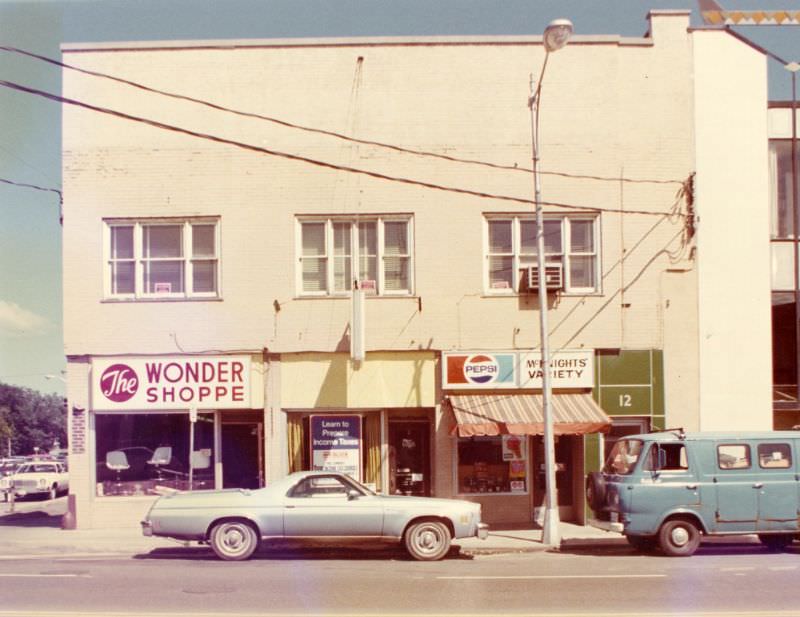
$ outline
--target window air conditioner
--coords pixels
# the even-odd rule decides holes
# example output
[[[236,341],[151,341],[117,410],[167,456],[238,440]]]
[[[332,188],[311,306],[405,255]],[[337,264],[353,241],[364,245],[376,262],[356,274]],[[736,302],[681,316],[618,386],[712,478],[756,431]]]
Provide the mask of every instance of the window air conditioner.
[[[559,290],[563,289],[563,272],[561,264],[549,264],[545,266],[545,286],[547,290]],[[527,271],[526,283],[527,281],[527,291],[534,293],[539,290],[539,271],[538,266],[530,266],[524,269]]]

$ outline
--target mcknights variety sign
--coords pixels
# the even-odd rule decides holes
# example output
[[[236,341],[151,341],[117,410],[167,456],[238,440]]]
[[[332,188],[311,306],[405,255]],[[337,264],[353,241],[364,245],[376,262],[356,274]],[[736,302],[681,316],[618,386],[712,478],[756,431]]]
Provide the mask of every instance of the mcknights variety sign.
[[[192,407],[217,409],[250,407],[250,376],[251,364],[249,356],[217,356],[187,357],[178,357],[93,359],[92,365],[92,407],[99,410],[138,409],[170,409]]]
[[[533,389],[542,388],[542,370],[540,354],[536,352],[444,352],[443,357],[442,383],[444,388],[457,389],[481,389],[526,388]],[[559,350],[551,355],[549,370],[553,388],[592,388],[594,384],[594,350]]]

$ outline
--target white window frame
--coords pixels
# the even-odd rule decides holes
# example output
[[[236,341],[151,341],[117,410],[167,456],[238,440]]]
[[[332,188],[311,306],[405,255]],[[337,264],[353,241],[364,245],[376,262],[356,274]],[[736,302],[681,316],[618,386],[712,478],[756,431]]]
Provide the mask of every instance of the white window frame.
[[[295,236],[296,258],[295,286],[297,297],[348,297],[352,290],[348,289],[338,290],[334,289],[334,224],[348,223],[352,226],[350,230],[351,246],[350,261],[352,281],[358,279],[359,267],[359,244],[358,223],[376,222],[377,268],[374,294],[367,290],[367,295],[406,297],[414,295],[414,250],[413,217],[409,215],[383,215],[361,216],[300,216],[296,217]],[[406,226],[408,252],[403,255],[394,255],[390,257],[405,257],[408,261],[408,289],[398,290],[387,290],[384,264],[386,260],[384,226],[388,222],[404,222]],[[325,259],[325,279],[326,289],[318,291],[307,291],[303,289],[303,254],[302,236],[303,224],[325,224],[325,251],[313,259]]]
[[[546,253],[546,263],[558,263],[562,265],[564,285],[562,292],[567,295],[593,295],[602,293],[602,282],[600,274],[601,255],[600,246],[600,217],[589,215],[545,215],[545,222],[559,220],[561,224],[561,253]],[[517,295],[522,292],[519,287],[522,264],[521,245],[521,221],[535,221],[535,214],[485,214],[483,228],[483,288],[486,295],[500,296]],[[489,279],[489,227],[491,221],[511,221],[512,225],[512,288],[492,288]],[[594,287],[579,287],[571,285],[570,266],[569,261],[572,256],[594,256]],[[571,229],[570,221],[587,221],[592,223],[594,250],[587,252],[570,252],[571,239],[570,235]]]
[[[103,282],[104,298],[112,300],[138,300],[161,299],[177,300],[184,299],[213,299],[221,297],[221,260],[220,237],[220,219],[216,217],[199,217],[175,219],[158,218],[126,219],[105,219],[103,227]],[[165,260],[182,260],[184,269],[184,288],[182,292],[157,293],[145,291],[144,264],[148,261],[158,261],[158,259],[145,259],[143,247],[143,228],[150,226],[175,226],[182,225],[182,254],[180,258],[170,258]],[[134,293],[113,293],[112,280],[111,230],[115,227],[133,227]],[[194,292],[193,287],[193,261],[216,261],[216,290],[212,292]],[[194,258],[192,254],[192,225],[214,225],[214,255],[209,257]]]

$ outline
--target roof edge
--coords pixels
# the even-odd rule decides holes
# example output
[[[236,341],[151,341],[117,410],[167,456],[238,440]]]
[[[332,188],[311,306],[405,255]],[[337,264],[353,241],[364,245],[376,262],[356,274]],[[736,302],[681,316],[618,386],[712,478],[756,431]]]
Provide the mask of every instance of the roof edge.
[[[149,41],[128,41],[93,43],[61,43],[62,53],[114,52],[123,51],[154,51],[214,49],[221,50],[268,48],[407,46],[464,46],[487,45],[543,45],[542,35],[482,35],[478,36],[381,37],[313,38],[251,39]],[[623,37],[619,35],[576,35],[571,38],[570,45],[653,45],[652,39],[645,37]]]

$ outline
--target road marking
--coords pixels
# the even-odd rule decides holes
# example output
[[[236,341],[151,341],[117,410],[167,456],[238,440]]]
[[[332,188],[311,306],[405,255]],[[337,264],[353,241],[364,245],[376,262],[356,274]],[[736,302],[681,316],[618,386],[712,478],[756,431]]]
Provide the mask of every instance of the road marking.
[[[90,577],[88,574],[66,573],[54,574],[32,573],[0,573],[0,578],[67,578]]]
[[[0,561],[35,560],[54,560],[63,561],[73,559],[84,559],[89,558],[106,559],[110,558],[125,559],[132,559],[131,553],[100,553],[94,552],[79,553],[33,554],[4,555],[0,556]]]
[[[436,579],[443,580],[543,580],[566,579],[611,579],[654,578],[666,578],[667,574],[597,574],[595,575],[520,575],[498,576],[482,576],[478,575],[468,576],[440,576]]]

